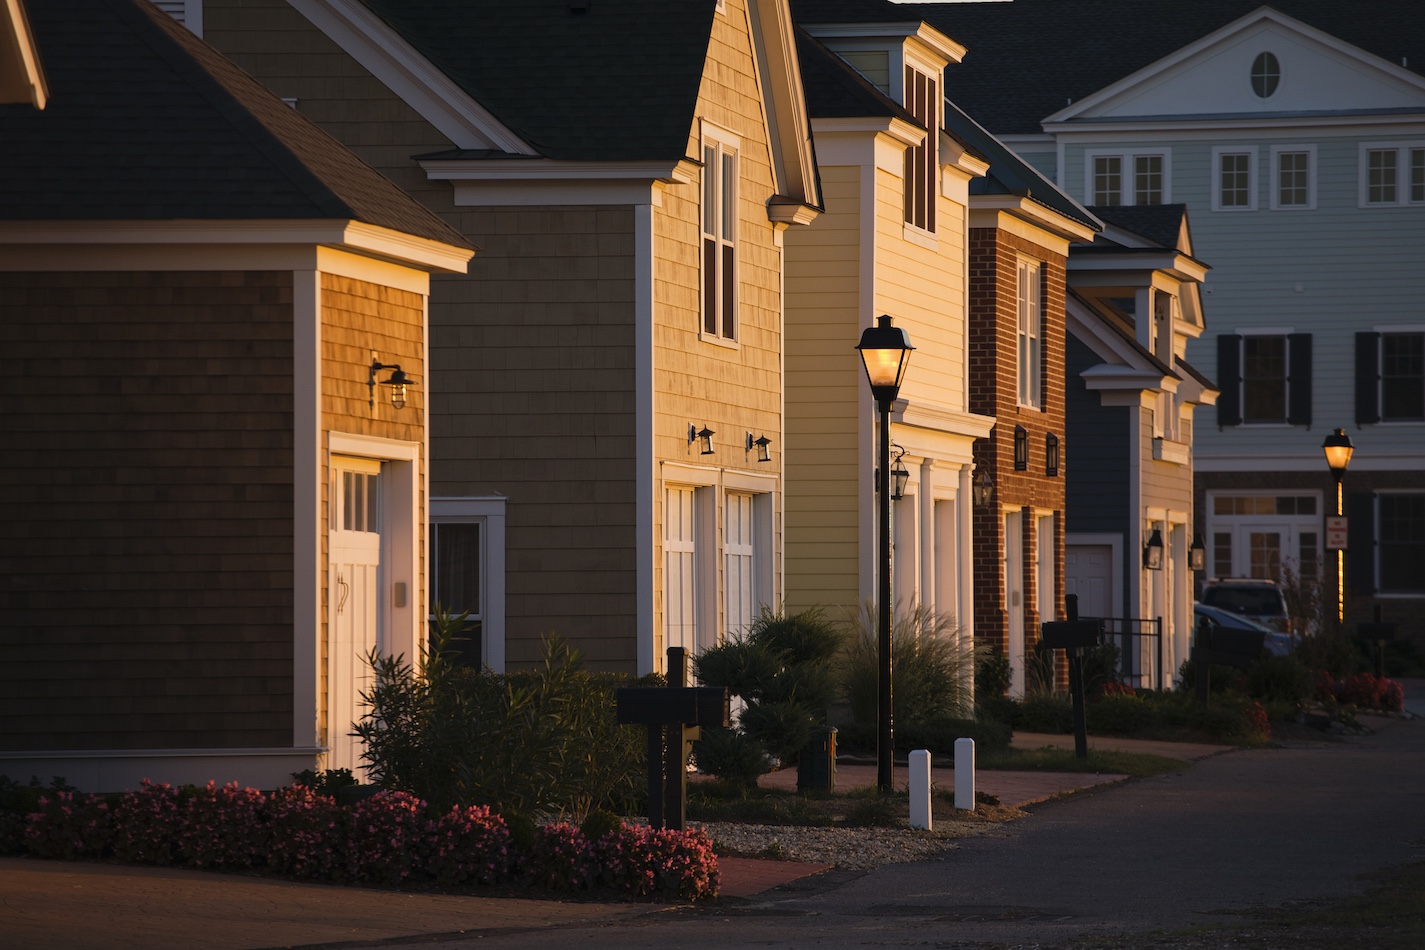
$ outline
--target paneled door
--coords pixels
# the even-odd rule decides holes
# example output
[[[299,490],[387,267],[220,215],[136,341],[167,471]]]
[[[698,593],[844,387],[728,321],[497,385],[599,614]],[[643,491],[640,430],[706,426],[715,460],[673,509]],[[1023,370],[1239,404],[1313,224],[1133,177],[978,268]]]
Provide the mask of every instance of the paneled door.
[[[329,768],[348,768],[362,775],[361,743],[350,733],[363,712],[362,694],[370,690],[374,680],[367,656],[382,645],[380,614],[381,488],[380,461],[334,456],[332,466],[329,553],[329,584],[328,717],[327,736]]]
[[[695,489],[669,486],[665,491],[664,521],[665,589],[665,647],[684,647],[692,655],[697,654],[697,599],[695,524]]]

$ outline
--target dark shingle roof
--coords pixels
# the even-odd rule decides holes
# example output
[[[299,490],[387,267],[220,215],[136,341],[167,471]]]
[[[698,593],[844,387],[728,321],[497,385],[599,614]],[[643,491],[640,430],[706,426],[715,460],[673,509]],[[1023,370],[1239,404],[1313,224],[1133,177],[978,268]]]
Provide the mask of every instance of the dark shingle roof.
[[[1068,218],[1099,230],[1100,224],[1093,214],[1062,191],[1041,173],[1022,159],[972,119],[953,102],[946,100],[944,111],[944,124],[947,131],[974,152],[989,161],[990,167],[986,177],[970,180],[970,195],[1004,194],[1027,198]]]
[[[1088,210],[1105,223],[1133,233],[1166,248],[1176,249],[1187,210],[1186,204],[1167,204],[1161,205],[1117,206],[1092,206]]]
[[[809,115],[815,118],[886,116],[900,119],[922,129],[922,123],[907,110],[884,94],[838,56],[803,31],[797,30],[797,39],[803,86]]]
[[[47,0],[30,5],[30,20],[49,83],[51,99],[43,112],[22,105],[0,106],[0,220],[338,219],[358,221],[468,248],[467,240],[207,45],[143,0]]]
[[[860,22],[922,18],[968,48],[964,62],[946,70],[946,94],[996,134],[1038,133],[1044,118],[1154,62],[1265,5],[1398,65],[1425,75],[1425,20],[1419,0],[1271,0],[1189,0],[1166,7],[1158,0],[1012,0],[1008,2],[974,2],[894,4],[881,0],[792,0],[798,23]]]
[[[715,13],[715,0],[594,0],[585,4],[563,0],[363,0],[387,24],[502,123],[547,158],[566,160],[675,160],[685,156]]]

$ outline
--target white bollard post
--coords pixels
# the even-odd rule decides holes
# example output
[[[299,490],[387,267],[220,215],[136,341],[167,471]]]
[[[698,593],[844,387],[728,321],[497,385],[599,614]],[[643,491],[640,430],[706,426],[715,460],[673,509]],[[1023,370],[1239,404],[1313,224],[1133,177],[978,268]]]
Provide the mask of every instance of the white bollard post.
[[[975,787],[975,744],[972,738],[960,738],[955,741],[954,757],[955,808],[972,811],[975,807],[976,792]]]
[[[909,754],[909,824],[912,829],[931,830],[931,800],[930,753],[926,750],[915,750]]]

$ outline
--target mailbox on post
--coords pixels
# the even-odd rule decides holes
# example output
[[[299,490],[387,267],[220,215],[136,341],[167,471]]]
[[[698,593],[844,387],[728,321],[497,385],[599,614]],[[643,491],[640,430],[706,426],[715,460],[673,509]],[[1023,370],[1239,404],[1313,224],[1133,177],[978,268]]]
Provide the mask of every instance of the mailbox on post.
[[[1067,594],[1065,598],[1067,620],[1041,623],[1041,641],[1048,649],[1064,649],[1068,660],[1070,689],[1073,706],[1076,758],[1087,758],[1086,716],[1082,661],[1083,652],[1098,645],[1103,633],[1103,620],[1078,620],[1077,594]]]
[[[1357,636],[1362,642],[1370,647],[1375,661],[1375,672],[1378,677],[1385,677],[1384,659],[1386,642],[1396,639],[1396,623],[1381,621],[1381,608],[1378,603],[1375,608],[1374,621],[1357,623]]]
[[[643,725],[647,728],[649,823],[651,827],[683,830],[686,822],[686,771],[691,742],[698,738],[700,725],[727,726],[730,722],[730,703],[727,689],[722,687],[689,687],[682,684],[686,681],[686,654],[683,648],[668,649],[668,674],[671,685],[666,687],[620,688],[616,695],[617,721],[622,724]]]

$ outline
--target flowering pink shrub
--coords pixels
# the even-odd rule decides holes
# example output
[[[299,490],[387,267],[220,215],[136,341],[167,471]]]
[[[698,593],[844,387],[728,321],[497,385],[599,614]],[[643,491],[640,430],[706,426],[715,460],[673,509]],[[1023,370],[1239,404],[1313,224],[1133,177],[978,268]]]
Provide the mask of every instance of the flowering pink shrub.
[[[456,806],[432,823],[430,831],[430,851],[427,868],[436,881],[444,885],[455,885],[468,883],[491,884],[508,878],[512,873],[513,846],[510,832],[503,818],[492,814],[487,806]]]
[[[595,846],[600,883],[639,896],[646,896],[663,889],[689,900],[707,899],[718,895],[719,869],[710,838],[701,830],[681,832],[625,823],[603,836]]]
[[[114,857],[126,863],[168,865],[173,863],[178,849],[181,825],[178,791],[166,783],[155,784],[144,778],[139,789],[124,792],[113,811],[112,825],[113,829],[112,849]]]
[[[1270,736],[1271,730],[1269,719],[1265,709],[1260,702],[1254,700],[1245,707],[1244,714],[1252,731],[1265,738]]]
[[[399,885],[424,870],[430,839],[424,801],[412,795],[398,791],[384,791],[359,802],[351,808],[346,853],[346,870],[350,879],[360,883]]]
[[[1397,682],[1369,673],[1356,673],[1342,680],[1334,680],[1328,672],[1318,672],[1316,698],[1320,702],[1334,701],[1369,709],[1379,709],[1389,711],[1402,711],[1404,698],[1403,687]]]
[[[1133,688],[1119,681],[1111,680],[1100,684],[1098,690],[1098,695],[1103,697],[1112,696],[1119,696],[1136,697],[1137,695]]]
[[[533,884],[555,890],[583,890],[592,887],[596,877],[596,858],[594,849],[577,826],[563,822],[543,826],[536,830],[533,852],[525,860],[525,874]]]
[[[321,880],[345,877],[348,814],[332,797],[318,795],[306,786],[294,785],[273,792],[267,799],[267,812],[271,836],[267,856],[267,866],[278,873]]]
[[[71,860],[102,857],[107,849],[112,833],[108,806],[100,796],[59,791],[39,797],[39,810],[27,816],[24,833],[24,845],[29,854],[37,857],[64,860]]]
[[[211,780],[207,785],[183,797],[179,809],[180,826],[178,863],[198,869],[225,870],[246,869],[265,864],[269,837],[269,827],[265,813],[267,797],[256,789],[241,787],[235,782],[219,788]]]

